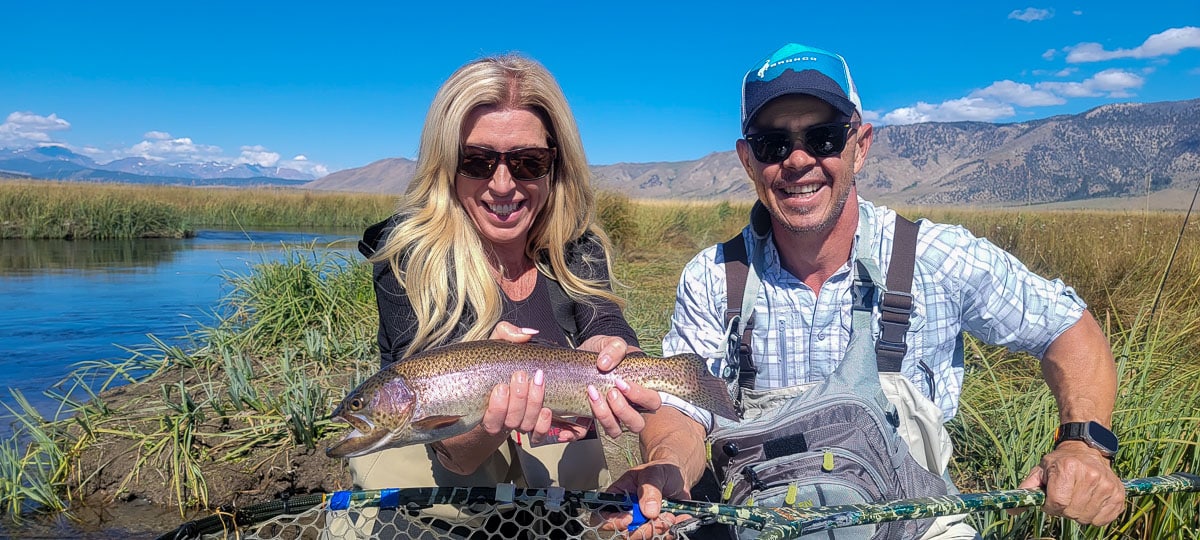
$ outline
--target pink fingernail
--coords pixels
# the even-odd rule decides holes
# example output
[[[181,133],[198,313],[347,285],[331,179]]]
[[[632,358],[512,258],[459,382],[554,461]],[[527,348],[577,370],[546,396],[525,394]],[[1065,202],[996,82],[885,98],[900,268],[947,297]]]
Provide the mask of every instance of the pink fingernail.
[[[597,390],[593,385],[588,385],[587,389],[589,396],[592,401],[600,401],[600,395]]]
[[[535,373],[533,383],[538,386],[543,386],[544,376],[544,372],[539,368]]]
[[[624,380],[620,378],[616,378],[614,383],[617,388],[624,392],[629,390],[630,386]]]
[[[527,335],[535,335],[539,333],[540,332],[538,329],[522,327],[520,330],[521,333]]]

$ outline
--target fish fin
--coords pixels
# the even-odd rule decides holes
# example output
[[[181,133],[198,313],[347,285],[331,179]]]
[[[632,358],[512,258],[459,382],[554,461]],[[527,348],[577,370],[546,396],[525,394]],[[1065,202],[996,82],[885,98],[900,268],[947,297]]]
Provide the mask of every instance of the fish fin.
[[[573,416],[567,417],[553,416],[551,419],[551,426],[544,438],[546,442],[535,443],[535,446],[549,442],[559,442],[562,431],[566,431],[575,433],[576,440],[580,440],[588,436],[589,431],[595,420],[590,417],[579,417]]]
[[[422,431],[430,431],[436,429],[450,426],[460,421],[462,417],[451,415],[434,415],[411,422],[414,427]]]
[[[551,423],[552,428],[567,429],[578,432],[584,432],[588,431],[594,420],[590,417],[578,417],[572,416],[568,417],[552,416]]]

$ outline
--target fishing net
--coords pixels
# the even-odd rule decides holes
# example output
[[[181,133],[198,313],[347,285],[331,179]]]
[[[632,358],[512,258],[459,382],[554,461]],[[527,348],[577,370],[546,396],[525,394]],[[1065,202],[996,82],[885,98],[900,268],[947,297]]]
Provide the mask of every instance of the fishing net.
[[[604,539],[621,537],[625,529],[615,525],[608,513],[632,511],[636,503],[624,496],[592,492],[569,492],[559,488],[537,489],[513,489],[510,484],[495,488],[432,488],[346,492],[315,496],[293,499],[284,509],[281,502],[270,507],[216,515],[176,536],[182,538],[222,539],[229,538],[271,540],[324,539],[470,539]],[[685,532],[675,537],[687,538]]]
[[[645,523],[634,500],[628,496],[590,491],[566,491],[561,488],[519,489],[510,484],[500,484],[493,488],[412,488],[301,495],[240,509],[219,511],[210,516],[185,524],[158,539],[215,538],[290,540],[305,539],[525,539],[605,539],[625,536],[627,529],[614,526],[615,513],[632,514],[635,523]],[[662,500],[662,511],[696,518],[679,522],[668,532],[676,538],[698,537],[708,526],[731,527],[741,532],[751,531],[760,540],[785,540],[837,528],[985,511],[1040,506],[1046,498],[1040,490],[1018,489],[916,498],[881,503],[804,507],[787,506],[775,508],[670,500]],[[1125,480],[1126,497],[1200,492],[1200,476],[1179,472],[1162,476]],[[647,526],[636,530],[635,538],[663,538],[667,535],[649,537]]]

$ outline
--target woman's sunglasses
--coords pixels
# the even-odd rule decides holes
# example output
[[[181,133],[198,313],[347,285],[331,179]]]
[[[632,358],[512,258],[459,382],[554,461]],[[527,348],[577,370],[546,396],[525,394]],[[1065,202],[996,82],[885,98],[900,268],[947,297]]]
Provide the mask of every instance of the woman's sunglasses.
[[[504,162],[513,178],[520,181],[532,181],[540,179],[549,174],[556,156],[556,148],[524,148],[501,152],[477,146],[465,146],[457,172],[466,177],[476,179],[491,179],[500,162]]]
[[[814,157],[827,157],[840,154],[845,147],[850,131],[857,127],[857,123],[838,122],[813,125],[800,134],[803,149]],[[760,162],[766,164],[781,163],[796,149],[797,140],[790,131],[768,131],[746,135],[745,139],[749,145],[755,158]]]

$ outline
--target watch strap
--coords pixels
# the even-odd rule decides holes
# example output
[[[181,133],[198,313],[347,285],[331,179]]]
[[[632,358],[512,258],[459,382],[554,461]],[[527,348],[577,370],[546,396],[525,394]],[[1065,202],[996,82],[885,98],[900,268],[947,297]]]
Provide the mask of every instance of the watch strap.
[[[1054,442],[1054,449],[1064,441],[1073,440],[1084,442],[1089,446],[1098,450],[1110,460],[1114,458],[1117,451],[1117,440],[1115,435],[1101,424],[1093,421],[1087,422],[1069,422],[1061,424],[1055,431]]]

